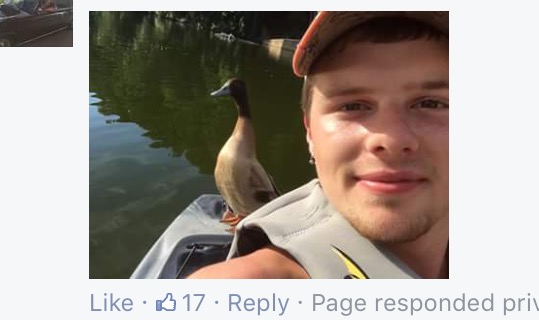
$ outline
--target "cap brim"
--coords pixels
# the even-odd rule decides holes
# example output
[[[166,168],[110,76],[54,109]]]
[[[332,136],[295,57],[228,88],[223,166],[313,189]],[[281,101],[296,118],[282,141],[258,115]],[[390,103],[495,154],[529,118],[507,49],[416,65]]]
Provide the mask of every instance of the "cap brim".
[[[297,76],[302,77],[307,74],[312,63],[325,48],[334,40],[351,28],[373,18],[393,16],[407,17],[421,21],[430,25],[448,35],[449,33],[449,11],[349,11],[343,12],[321,11],[311,23],[298,44],[293,59],[293,71]]]

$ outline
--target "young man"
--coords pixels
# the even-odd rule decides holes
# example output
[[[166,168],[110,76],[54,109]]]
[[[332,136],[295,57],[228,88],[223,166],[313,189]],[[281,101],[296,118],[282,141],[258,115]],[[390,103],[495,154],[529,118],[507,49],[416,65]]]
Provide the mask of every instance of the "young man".
[[[449,36],[447,12],[320,12],[308,29],[299,44],[293,60],[294,74],[304,77],[303,108],[307,140],[318,178],[264,206],[240,223],[228,261],[200,269],[190,278],[448,278],[449,142]]]

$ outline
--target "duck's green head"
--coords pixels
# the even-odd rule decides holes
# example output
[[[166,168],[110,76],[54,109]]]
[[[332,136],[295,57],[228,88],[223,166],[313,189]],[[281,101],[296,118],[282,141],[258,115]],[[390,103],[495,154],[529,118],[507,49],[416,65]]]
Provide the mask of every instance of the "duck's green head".
[[[244,81],[240,79],[235,78],[231,78],[219,89],[211,93],[211,96],[215,97],[226,96],[230,96],[234,98],[246,97],[246,87]]]

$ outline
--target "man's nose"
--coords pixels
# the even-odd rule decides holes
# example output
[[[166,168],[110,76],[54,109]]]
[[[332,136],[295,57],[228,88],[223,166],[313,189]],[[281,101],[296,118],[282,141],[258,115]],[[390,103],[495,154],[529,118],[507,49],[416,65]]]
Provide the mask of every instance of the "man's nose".
[[[381,115],[379,117],[376,121],[369,126],[369,134],[366,140],[366,148],[371,152],[381,157],[388,156],[393,156],[395,157],[411,155],[417,151],[420,145],[418,137],[411,126],[409,122],[405,120],[406,115],[399,114],[395,112],[388,112],[387,114]]]

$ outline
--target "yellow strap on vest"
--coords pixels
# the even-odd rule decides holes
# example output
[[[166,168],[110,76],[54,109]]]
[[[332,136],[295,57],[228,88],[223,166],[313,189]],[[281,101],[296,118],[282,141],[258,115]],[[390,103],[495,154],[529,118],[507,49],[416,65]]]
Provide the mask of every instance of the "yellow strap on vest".
[[[368,279],[368,277],[362,269],[347,255],[341,250],[338,248],[334,246],[332,246],[333,251],[335,252],[344,263],[349,273],[350,278],[355,279]]]

